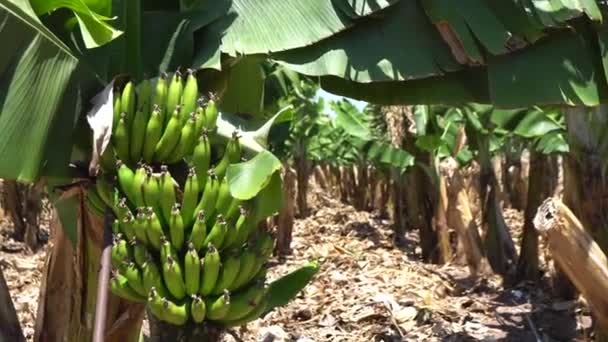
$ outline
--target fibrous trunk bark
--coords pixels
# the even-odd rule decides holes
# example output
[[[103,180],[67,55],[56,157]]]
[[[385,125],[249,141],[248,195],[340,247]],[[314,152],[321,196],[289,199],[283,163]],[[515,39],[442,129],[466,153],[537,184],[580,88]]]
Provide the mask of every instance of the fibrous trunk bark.
[[[564,160],[564,204],[571,208],[574,214],[581,222],[583,227],[593,238],[599,247],[604,253],[608,253],[608,185],[606,181],[605,158],[608,148],[605,143],[606,129],[608,122],[608,107],[602,106],[594,108],[587,108],[581,107],[569,108],[565,111],[570,152]],[[596,340],[608,341],[608,328],[596,329]],[[570,280],[576,284],[579,277],[584,277],[583,273],[569,275]],[[602,303],[589,303],[593,306]]]
[[[481,237],[472,211],[470,207],[471,203],[466,187],[464,179],[456,161],[452,159],[445,161],[445,172],[448,178],[448,218],[449,226],[455,229],[461,242],[469,270],[472,277],[486,273],[490,270],[483,252]]]
[[[68,238],[56,209],[51,224],[53,248],[48,254],[40,292],[35,331],[35,341],[91,341],[93,332],[93,323],[97,292],[97,282],[103,234],[103,220],[88,211],[85,207],[81,192],[75,189],[78,197],[65,199],[65,201],[74,201],[74,205],[67,204],[72,217],[76,222],[65,222],[65,224],[74,224],[76,231],[77,241],[73,244]],[[145,305],[126,301],[110,294],[107,309],[105,341],[138,341]]]
[[[30,249],[35,250],[39,247],[38,230],[39,226],[38,219],[42,208],[41,189],[38,185],[34,185],[20,184],[13,180],[5,180],[2,184],[2,201],[5,211],[9,213],[14,227],[14,231],[13,236],[15,240],[25,242]]]
[[[324,190],[328,190],[329,188],[328,182],[321,166],[322,165],[316,165],[313,170],[314,178],[317,183],[320,187],[320,188]]]
[[[499,196],[499,189],[490,155],[489,142],[489,136],[480,134],[477,138],[479,151],[480,175],[480,197],[482,201],[482,223],[485,228],[484,246],[486,251],[488,260],[493,271],[504,277],[511,275],[515,271],[516,254],[516,250],[502,213]]]
[[[356,166],[356,183],[354,191],[354,202],[353,204],[356,209],[362,211],[367,210],[368,184],[368,169],[366,164],[362,162]]]
[[[391,215],[393,223],[393,229],[395,233],[394,238],[395,242],[399,243],[404,239],[407,228],[406,213],[404,202],[406,193],[403,190],[405,180],[399,171],[400,170],[392,169],[390,178],[387,180],[390,191],[390,199],[392,211]]]
[[[25,338],[22,331],[10,294],[8,287],[1,268],[0,269],[0,341],[4,341],[25,342]]]
[[[583,228],[582,224],[568,207],[555,198],[548,198],[540,207],[534,219],[534,226],[541,233],[547,237],[548,245],[552,256],[586,299],[600,328],[604,331],[608,330],[608,277],[608,259],[600,247],[589,233]]]
[[[449,262],[452,258],[452,250],[450,242],[449,229],[447,221],[448,201],[446,183],[442,174],[438,172],[438,188],[437,195],[438,198],[435,205],[435,210],[433,220],[433,224],[437,235],[438,245],[438,263],[443,264]]]
[[[297,195],[298,211],[299,217],[303,218],[308,215],[308,204],[307,202],[308,184],[310,176],[310,172],[309,161],[302,157],[300,158],[295,158],[295,164],[297,176]]]
[[[557,165],[555,157],[549,156],[532,150],[530,157],[530,166],[528,196],[524,217],[523,236],[521,243],[520,254],[517,266],[516,277],[515,281],[520,281],[525,280],[532,281],[536,281],[540,278],[539,261],[539,241],[537,232],[533,224],[533,220],[538,208],[545,198],[553,196],[557,183]]]
[[[283,190],[284,204],[278,215],[277,230],[277,251],[279,255],[284,255],[291,254],[291,248],[292,234],[294,222],[294,216],[295,208],[294,204],[295,200],[295,184],[296,172],[288,165],[284,164],[282,171],[283,173]]]
[[[406,173],[407,182],[405,188],[407,189],[406,194],[407,198],[406,203],[407,219],[411,226],[419,230],[421,251],[423,260],[435,263],[439,262],[438,243],[438,237],[433,226],[433,218],[434,214],[433,199],[435,188],[428,178],[428,177],[420,167],[411,167]]]

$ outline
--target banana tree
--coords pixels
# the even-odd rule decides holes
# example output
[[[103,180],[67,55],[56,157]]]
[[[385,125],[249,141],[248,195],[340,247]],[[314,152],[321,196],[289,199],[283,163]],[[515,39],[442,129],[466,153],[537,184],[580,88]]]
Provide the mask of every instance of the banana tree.
[[[83,114],[90,98],[119,74],[126,72],[137,78],[145,73],[152,75],[186,66],[211,69],[201,74],[203,84],[223,95],[222,108],[228,112],[261,112],[264,73],[259,60],[269,57],[303,74],[321,77],[321,86],[336,93],[388,104],[490,102],[502,107],[521,107],[535,104],[560,103],[593,106],[605,99],[604,55],[606,29],[602,25],[602,4],[591,1],[578,4],[510,1],[489,4],[476,0],[464,11],[453,4],[440,1],[413,2],[396,0],[355,2],[347,0],[306,3],[297,0],[260,2],[247,0],[213,2],[197,1],[164,2],[158,1],[108,1],[82,2],[5,0],[0,2],[0,14],[4,20],[0,35],[7,44],[2,65],[0,123],[2,128],[0,176],[30,183],[44,176],[51,184],[60,184],[83,175],[76,161],[87,159],[91,149],[90,136]],[[76,201],[69,202],[60,211],[67,241],[77,241]],[[69,327],[73,330],[91,331],[76,318]],[[87,279],[87,269],[77,262],[77,279]],[[66,191],[53,197],[64,199],[79,191]],[[403,54],[404,41],[412,53]],[[92,244],[90,256],[100,247]],[[45,320],[60,316],[46,315]],[[75,313],[85,312],[76,306]],[[87,289],[81,284],[76,289]]]

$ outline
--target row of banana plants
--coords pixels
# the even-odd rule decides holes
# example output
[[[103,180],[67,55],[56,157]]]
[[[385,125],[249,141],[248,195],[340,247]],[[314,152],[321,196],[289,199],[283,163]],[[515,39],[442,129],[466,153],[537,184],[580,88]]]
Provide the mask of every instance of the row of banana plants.
[[[419,229],[422,259],[433,262],[447,262],[458,256],[464,258],[473,274],[492,270],[511,282],[524,279],[537,280],[541,275],[538,264],[538,237],[532,225],[532,219],[541,201],[555,192],[558,177],[557,157],[569,151],[565,136],[564,114],[555,108],[533,108],[506,110],[473,103],[458,107],[437,105],[433,106],[383,107],[369,104],[362,112],[347,100],[327,104],[314,97],[316,89],[313,83],[301,81],[294,94],[281,100],[294,106],[294,120],[274,132],[284,144],[274,144],[273,149],[286,164],[294,166],[297,177],[297,207],[300,215],[307,215],[306,197],[309,178],[313,174],[316,182],[335,196],[361,210],[377,210],[383,215],[390,206],[395,230],[395,238],[398,243],[408,229]],[[505,204],[524,211],[525,222],[519,257],[503,214]],[[523,172],[521,162],[523,154],[529,159],[529,173]],[[482,225],[476,227],[475,216],[480,216]]]

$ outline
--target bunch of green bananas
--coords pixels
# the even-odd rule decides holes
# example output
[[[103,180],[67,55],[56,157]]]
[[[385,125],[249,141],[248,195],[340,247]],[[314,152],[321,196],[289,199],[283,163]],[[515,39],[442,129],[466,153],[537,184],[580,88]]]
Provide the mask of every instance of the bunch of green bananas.
[[[207,321],[226,326],[236,326],[258,318],[267,307],[265,278],[267,261],[272,252],[274,241],[268,233],[257,229],[258,223],[265,218],[256,211],[251,201],[241,201],[231,196],[226,175],[227,165],[241,161],[242,155],[238,134],[234,134],[226,143],[210,138],[215,134],[217,113],[213,98],[198,101],[198,88],[193,72],[189,71],[185,85],[180,74],[176,72],[167,86],[164,74],[157,80],[153,95],[148,81],[140,82],[137,92],[131,83],[127,83],[115,103],[115,130],[113,134],[111,155],[117,157],[114,168],[103,168],[104,174],[98,176],[94,187],[88,191],[87,204],[91,210],[100,214],[107,205],[114,210],[111,291],[126,300],[146,302],[151,312],[159,319],[175,325]]]
[[[178,70],[170,77],[164,73],[153,82],[146,78],[136,86],[131,82],[126,83],[123,88],[114,90],[113,128],[112,147],[107,149],[101,157],[101,167],[106,171],[114,170],[116,157],[129,166],[141,161],[148,163],[176,163],[192,153],[197,143],[197,139],[205,128],[211,131],[215,130],[218,113],[215,97],[211,94],[207,97],[199,97],[198,83],[194,71],[188,69],[186,80]]]

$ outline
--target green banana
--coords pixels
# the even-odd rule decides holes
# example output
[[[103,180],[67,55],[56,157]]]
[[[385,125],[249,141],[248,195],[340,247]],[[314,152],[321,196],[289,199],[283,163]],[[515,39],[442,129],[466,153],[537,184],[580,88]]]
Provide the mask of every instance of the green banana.
[[[173,76],[168,87],[168,91],[166,101],[166,113],[172,113],[177,109],[178,117],[179,115],[180,108],[177,107],[181,104],[180,102],[183,89],[183,82],[181,73],[177,70],[173,75]]]
[[[118,234],[122,235],[120,227],[120,220],[116,219],[115,219],[112,224],[112,233],[114,234]]]
[[[212,170],[208,170],[208,178],[204,188],[204,190],[200,200],[195,210],[195,214],[202,210],[204,210],[206,214],[207,218],[211,218],[215,208],[215,204],[219,188],[219,183],[216,178]]]
[[[257,281],[258,280],[262,281],[266,281],[268,268],[266,263],[262,263],[260,268],[256,268],[258,272],[252,272],[253,276],[251,276],[249,282]]]
[[[182,125],[184,125],[190,114],[195,111],[197,102],[198,94],[198,85],[197,80],[192,69],[188,69],[188,73],[185,85],[183,89],[183,92],[181,101],[182,107],[180,115],[182,119]]]
[[[228,247],[229,246],[234,245],[235,242],[237,237],[238,237],[238,233],[234,225],[227,223],[227,227],[225,236],[222,245],[222,249],[227,249]]]
[[[162,300],[163,310],[163,317],[165,321],[171,324],[180,326],[185,324],[188,320],[189,315],[188,310],[188,303],[178,304],[165,298]]]
[[[193,244],[189,243],[184,262],[185,273],[185,277],[186,293],[189,295],[193,295],[198,293],[200,286],[200,274],[201,266],[199,256]]]
[[[152,207],[147,207],[146,213],[147,217],[147,227],[146,234],[149,242],[156,250],[160,250],[161,246],[161,237],[164,233],[162,228],[162,224],[154,211]]]
[[[192,154],[197,138],[195,134],[195,123],[196,123],[194,114],[192,113],[189,119],[187,119],[184,126],[182,127],[179,140],[172,153],[174,155],[169,158],[169,164],[176,163],[181,160],[186,156]]]
[[[160,196],[160,189],[159,180],[157,176],[153,174],[150,170],[148,170],[145,181],[143,185],[143,191],[144,201],[146,206],[155,208],[159,206]]]
[[[215,94],[209,94],[209,100],[208,100],[205,108],[205,112],[204,112],[206,117],[205,122],[206,120],[207,128],[211,131],[216,130],[217,124],[218,110],[216,102],[217,98]]]
[[[194,149],[192,156],[192,163],[194,167],[196,172],[199,185],[199,189],[204,189],[205,187],[209,169],[211,157],[211,147],[208,135],[205,129],[201,135],[200,135],[198,143]]]
[[[134,196],[133,202],[136,207],[142,207],[145,205],[143,191],[143,186],[146,180],[147,172],[146,168],[141,164],[135,172],[133,179],[132,192],[133,190],[133,198]]]
[[[143,297],[130,287],[128,279],[119,273],[117,272],[113,272],[111,277],[110,284],[110,288],[113,294],[117,296],[130,301],[139,302],[145,302],[145,297]]]
[[[220,179],[224,177],[226,171],[228,166],[232,163],[236,163],[240,161],[241,155],[241,150],[238,133],[237,131],[234,131],[231,138],[228,142],[222,158],[216,166],[214,170],[216,175]]]
[[[133,230],[135,235],[137,239],[145,245],[149,245],[149,241],[146,234],[147,226],[147,221],[145,211],[143,207],[137,207],[137,214],[133,226]]]
[[[244,325],[259,318],[265,311],[268,306],[268,301],[266,297],[263,297],[262,299],[253,310],[242,318],[234,320],[227,320],[229,321],[223,320],[221,321],[222,325],[226,327],[236,327]]]
[[[240,256],[239,270],[238,274],[234,280],[228,288],[231,291],[237,290],[247,283],[251,276],[256,262],[256,254],[253,247],[247,246],[244,251]]]
[[[162,276],[159,269],[157,265],[151,257],[142,265],[141,264],[142,272],[143,287],[149,292],[153,288],[162,296],[164,297],[168,295],[168,291],[163,282]]]
[[[164,317],[163,296],[160,295],[159,291],[157,291],[155,287],[151,287],[147,300],[147,305],[154,316],[160,320],[165,321]]]
[[[206,117],[204,113],[205,109],[204,107],[205,105],[205,101],[203,97],[202,97],[197,100],[197,107],[195,111],[196,121],[196,131],[197,135],[200,135],[205,130],[207,125],[206,122]]]
[[[170,255],[168,255],[166,260],[163,264],[163,276],[168,290],[171,295],[175,298],[179,300],[183,299],[185,297],[186,293],[183,274],[182,269],[178,262]]]
[[[146,262],[150,255],[144,244],[140,242],[135,238],[131,239],[129,243],[132,249],[133,258],[138,266],[142,266],[142,264]]]
[[[206,237],[207,233],[207,229],[205,221],[206,221],[205,214],[205,210],[199,211],[196,219],[193,225],[189,239],[189,242],[193,244],[194,248],[198,251],[204,246],[204,241]]]
[[[246,316],[261,302],[265,294],[266,290],[263,282],[259,282],[236,294],[232,294],[228,312],[222,319],[228,321],[237,320]]]
[[[176,202],[175,183],[173,179],[170,174],[166,165],[161,165],[160,191],[160,204],[162,215],[166,222],[170,221],[173,206]]]
[[[105,211],[105,209],[106,205],[99,195],[95,187],[90,187],[92,188],[89,188],[86,195],[91,207],[97,212],[101,212],[102,216]]]
[[[249,278],[247,282],[252,279],[258,276],[263,267],[268,259],[272,253],[274,245],[274,241],[271,236],[267,233],[262,233],[262,235],[257,237],[255,243],[254,247],[256,251],[256,260],[254,264],[253,269]]]
[[[155,104],[149,119],[146,126],[142,156],[145,162],[148,163],[152,162],[156,148],[158,143],[161,138],[163,131],[163,118],[161,114],[162,111],[159,106]]]
[[[257,278],[260,272],[264,271],[264,265],[265,265],[268,258],[262,255],[261,253],[257,252],[256,255],[254,264],[251,272],[249,276],[249,277],[245,283],[247,283],[255,278]]]
[[[142,155],[147,126],[148,122],[147,117],[147,113],[143,113],[143,108],[139,108],[136,112],[131,126],[130,133],[130,160],[135,162],[139,161],[142,157]]]
[[[128,211],[124,217],[121,222],[121,230],[125,236],[128,240],[135,238],[135,229],[134,231],[135,219],[133,215],[132,215],[130,211]]]
[[[222,215],[218,215],[214,225],[213,225],[204,241],[204,245],[209,245],[207,244],[212,243],[216,248],[221,249],[227,232],[227,224]]]
[[[114,268],[118,268],[122,263],[124,261],[130,257],[129,246],[126,240],[123,239],[121,234],[114,234],[113,239],[113,244],[111,250],[111,263]]]
[[[178,258],[177,257],[177,252],[168,239],[163,235],[161,238],[160,261],[164,263],[168,258],[170,256],[174,259]]]
[[[229,189],[229,185],[226,176],[219,181],[218,193],[215,208],[215,212],[224,216],[225,216],[227,212],[231,202],[232,197],[231,197]]]
[[[112,185],[107,181],[106,177],[99,176],[96,178],[95,187],[97,193],[105,205],[111,207],[113,206],[114,193],[114,189]]]
[[[145,122],[147,122],[149,118],[149,114],[151,109],[151,86],[150,81],[146,76],[138,86],[138,106],[144,114]]]
[[[121,266],[121,271],[127,279],[130,287],[141,296],[144,297],[148,294],[144,287],[141,272],[137,266],[133,261],[128,261]]]
[[[231,198],[230,203],[227,210],[225,214],[226,220],[233,222],[237,216],[240,212],[240,207],[242,203],[243,202],[239,199],[232,197]]]
[[[274,240],[270,234],[266,232],[262,232],[261,234],[258,234],[256,244],[258,249],[262,255],[263,256],[267,258],[272,254],[274,247]]]
[[[160,124],[161,124],[161,132],[165,123],[166,111],[164,107],[166,103],[167,92],[168,88],[167,83],[167,74],[163,72],[159,77],[156,82],[155,87],[155,91],[152,102],[154,106],[158,111]]]
[[[254,215],[248,210],[244,207],[240,206],[240,215],[235,225],[236,233],[236,237],[232,245],[226,246],[229,247],[239,246],[246,242],[251,233],[255,228],[255,224]]]
[[[119,89],[114,87],[113,92],[113,126],[112,133],[114,133],[118,124],[119,119],[120,121],[120,116],[122,112],[121,109],[121,94]]]
[[[192,318],[195,323],[200,323],[204,321],[206,314],[206,307],[205,303],[199,296],[193,295],[192,297],[191,308],[190,310]]]
[[[109,145],[101,155],[100,158],[100,162],[101,170],[107,173],[113,173],[114,170],[115,172],[116,166],[116,157],[114,149]]]
[[[176,202],[172,208],[171,218],[169,219],[170,237],[172,245],[178,250],[182,249],[185,239],[185,230],[184,225],[181,214],[178,202],[177,204]]]
[[[204,296],[210,295],[215,287],[218,278],[220,267],[220,256],[218,250],[211,244],[209,244],[206,253],[202,262],[202,270],[201,287],[199,292]]]
[[[220,320],[224,318],[228,312],[230,308],[231,302],[230,293],[227,291],[223,294],[216,298],[210,298],[206,299],[207,317],[210,320]]]
[[[119,185],[122,191],[126,196],[127,199],[133,203],[135,203],[135,196],[134,185],[135,187],[134,181],[135,175],[133,171],[125,164],[119,159],[117,162],[118,173],[117,171]]]
[[[181,211],[183,223],[185,226],[189,226],[192,222],[194,220],[195,210],[198,204],[199,194],[198,180],[195,172],[194,168],[190,168],[184,187],[182,199]]]
[[[154,156],[154,160],[161,162],[167,160],[177,145],[179,141],[181,133],[181,127],[179,117],[179,105],[172,113],[167,124],[165,129],[162,135],[155,148]]]
[[[134,87],[132,82],[128,82],[123,89],[121,97],[121,112],[126,114],[125,121],[126,119],[126,127],[130,129],[133,119],[135,110],[136,102],[136,96]]]
[[[116,153],[119,159],[128,162],[130,157],[129,148],[129,130],[127,124],[126,117],[126,113],[122,112],[115,131],[113,135],[113,140]]]
[[[223,260],[221,269],[218,278],[216,285],[212,293],[217,295],[228,289],[232,284],[236,278],[239,272],[240,264],[240,259],[238,255],[232,254],[228,255],[227,259]]]

